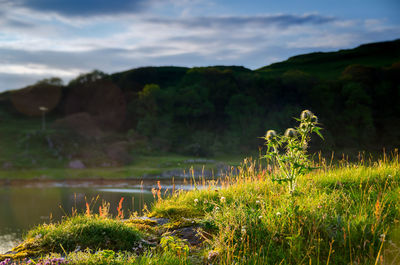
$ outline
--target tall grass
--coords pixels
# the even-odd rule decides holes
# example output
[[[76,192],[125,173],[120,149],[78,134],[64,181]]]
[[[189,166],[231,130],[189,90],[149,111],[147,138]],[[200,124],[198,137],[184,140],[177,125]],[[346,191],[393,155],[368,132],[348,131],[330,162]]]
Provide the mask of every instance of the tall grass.
[[[399,250],[400,242],[400,162],[398,154],[394,153],[388,158],[385,154],[381,159],[373,161],[362,157],[356,164],[345,160],[335,163],[320,157],[313,165],[317,170],[298,177],[296,193],[288,193],[286,187],[273,180],[272,176],[275,169],[257,160],[248,159],[238,168],[234,169],[222,179],[208,181],[203,178],[190,180],[194,188],[192,191],[174,190],[167,198],[161,194],[161,185],[153,191],[156,201],[149,215],[169,218],[169,223],[150,235],[144,230],[139,232],[140,226],[130,225],[121,220],[111,218],[107,213],[108,205],[104,203],[98,216],[89,211],[86,215],[73,215],[59,223],[40,226],[29,232],[27,238],[48,252],[60,253],[69,264],[285,264],[398,264],[400,260]],[[183,241],[160,233],[169,227],[179,227],[179,221],[200,226],[205,240],[203,244],[188,250]],[[161,244],[154,247],[143,247],[143,253],[136,253],[131,247],[149,237]],[[80,246],[81,250],[76,252],[76,246]]]
[[[216,185],[203,185],[203,188],[188,192],[177,192],[166,200],[159,200],[153,207],[153,215],[172,218],[189,217],[203,217],[206,221],[213,238],[208,241],[210,251],[218,254],[220,264],[320,264],[382,264],[391,251],[400,241],[393,241],[392,234],[398,229],[400,189],[400,175],[399,158],[396,153],[391,159],[384,157],[376,162],[361,160],[357,163],[350,163],[343,161],[337,165],[331,165],[322,160],[316,165],[319,169],[298,179],[298,192],[293,196],[288,194],[283,186],[271,181],[269,173],[265,168],[253,161],[246,161],[235,177],[229,176]]]

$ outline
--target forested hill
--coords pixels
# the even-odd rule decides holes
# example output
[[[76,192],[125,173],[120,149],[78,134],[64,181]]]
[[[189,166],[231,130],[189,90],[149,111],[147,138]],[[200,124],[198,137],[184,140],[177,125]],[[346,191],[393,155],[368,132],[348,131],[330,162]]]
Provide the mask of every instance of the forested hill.
[[[293,69],[297,69],[322,78],[338,78],[342,72],[347,66],[357,64],[373,67],[389,66],[400,57],[400,38],[399,40],[375,43],[365,44],[353,49],[343,50],[335,52],[318,52],[296,56],[292,57],[285,61],[272,64],[258,69],[261,72],[273,74],[282,74],[288,70]]]
[[[315,140],[312,147],[328,150],[378,150],[383,147],[391,148],[400,146],[400,40],[363,45],[354,49],[325,53],[314,53],[292,57],[286,61],[270,65],[254,71],[240,66],[221,66],[188,68],[182,67],[145,67],[108,75],[98,71],[82,75],[73,80],[67,86],[62,86],[57,79],[47,79],[29,87],[29,91],[40,91],[39,87],[48,86],[48,91],[53,91],[50,87],[61,87],[60,99],[51,113],[59,123],[68,123],[68,117],[79,115],[89,124],[93,124],[100,131],[113,129],[136,137],[137,141],[141,141],[141,148],[199,155],[211,155],[223,152],[243,152],[257,149],[262,143],[259,137],[263,136],[267,129],[283,130],[296,124],[294,120],[290,121],[290,117],[295,117],[304,109],[310,109],[320,117],[321,125],[324,129],[325,141]],[[14,104],[18,101],[18,91],[10,94]],[[37,103],[40,94],[34,97]],[[38,108],[32,102],[33,108]]]

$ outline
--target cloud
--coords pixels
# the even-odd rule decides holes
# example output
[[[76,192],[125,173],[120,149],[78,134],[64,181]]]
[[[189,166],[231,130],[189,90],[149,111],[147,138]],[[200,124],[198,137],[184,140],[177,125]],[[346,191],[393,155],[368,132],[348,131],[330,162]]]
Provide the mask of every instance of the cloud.
[[[12,28],[27,29],[31,29],[35,27],[35,25],[34,24],[25,22],[20,20],[9,19],[3,22],[3,26]]]
[[[170,25],[188,28],[214,28],[218,27],[229,28],[234,28],[242,26],[276,26],[284,28],[297,25],[309,24],[318,25],[330,23],[336,21],[336,18],[328,16],[323,16],[316,14],[300,15],[302,16],[296,15],[280,14],[278,15],[248,16],[239,16],[217,17],[208,17],[186,18],[168,19],[170,18],[152,18],[147,20],[148,22],[163,25]]]
[[[400,34],[398,27],[389,27],[385,21],[345,20],[338,17],[327,16],[316,13],[300,15],[288,14],[266,14],[254,16],[239,15],[223,16],[203,12],[198,16],[188,16],[178,11],[180,6],[185,9],[201,4],[203,0],[152,0],[102,1],[86,1],[82,2],[59,0],[0,0],[0,81],[0,91],[25,86],[43,78],[58,76],[67,81],[79,74],[97,69],[110,73],[143,66],[175,65],[180,66],[239,65],[254,69],[298,54],[316,51],[330,51],[342,48],[351,48],[363,43],[390,39]],[[173,15],[165,13],[161,15],[145,11],[146,8],[163,9],[166,4],[170,2]]]
[[[11,4],[17,7],[21,7],[40,12],[54,12],[61,15],[70,16],[88,16],[105,15],[114,14],[112,15],[127,13],[138,13],[147,7],[149,1],[143,0],[67,0],[13,0],[15,1],[7,0],[2,0],[0,5]]]

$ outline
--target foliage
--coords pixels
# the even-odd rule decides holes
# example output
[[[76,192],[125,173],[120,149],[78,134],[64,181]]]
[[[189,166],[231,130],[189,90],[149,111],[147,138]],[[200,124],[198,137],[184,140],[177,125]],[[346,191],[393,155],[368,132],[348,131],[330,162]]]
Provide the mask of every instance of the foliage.
[[[112,107],[102,106],[91,113],[96,119],[118,121],[118,129],[122,131],[134,130],[139,135],[144,146],[151,151],[158,150],[183,154],[212,156],[221,153],[229,153],[242,154],[255,149],[263,143],[259,138],[267,129],[272,127],[278,130],[293,126],[287,119],[298,111],[306,108],[311,109],[323,117],[320,122],[325,129],[326,141],[310,140],[310,150],[321,150],[329,153],[332,148],[337,152],[365,150],[376,152],[383,146],[387,149],[397,148],[400,143],[400,108],[397,102],[400,95],[400,71],[399,62],[400,40],[389,42],[364,45],[354,49],[328,53],[313,53],[293,57],[286,61],[268,66],[254,71],[243,67],[231,66],[220,66],[187,68],[183,67],[143,67],[107,76],[99,71],[81,75],[64,87],[61,101],[53,114],[60,118],[67,106],[74,106],[74,112],[88,111],[88,103],[95,97],[102,100],[109,91],[108,87],[117,86],[126,102],[126,109],[121,107],[118,113],[113,113],[119,106],[119,101]],[[2,103],[0,113],[12,112],[13,107]],[[108,123],[101,122],[101,128],[106,129]],[[73,100],[67,104],[68,98],[75,93]],[[102,91],[100,83],[108,83]],[[8,94],[1,96],[6,103]],[[14,112],[13,119],[20,119]],[[200,133],[202,138],[196,137]]]
[[[208,242],[209,256],[217,256],[212,264],[373,264],[376,260],[395,264],[399,260],[391,253],[397,253],[398,238],[396,239],[397,221],[400,217],[398,202],[400,185],[400,170],[398,157],[394,157],[392,161],[383,160],[369,163],[363,160],[355,164],[344,161],[338,166],[330,166],[321,160],[317,170],[304,175],[299,176],[296,196],[289,195],[284,187],[273,181],[264,169],[253,162],[249,161],[241,167],[236,177],[232,176],[221,182],[222,189],[212,186],[205,186],[201,189],[188,192],[182,192],[156,204],[153,208],[154,214],[171,218],[180,218],[183,213],[187,216],[201,216],[209,229],[207,233],[213,236]]]
[[[177,255],[178,257],[183,258],[187,257],[189,253],[189,249],[188,245],[183,242],[183,240],[173,236],[163,236],[160,241],[161,246],[165,252],[171,252]]]
[[[34,238],[36,243],[40,249],[50,252],[57,251],[71,251],[88,248],[95,249],[127,250],[131,250],[135,243],[140,240],[140,233],[133,227],[124,224],[116,220],[94,216],[89,216],[79,215],[66,218],[60,223],[45,225],[41,225],[33,229],[28,233],[27,238]]]
[[[321,128],[317,126],[318,118],[310,110],[304,110],[301,114],[300,119],[297,119],[300,123],[298,127],[294,128],[288,128],[284,135],[277,135],[274,130],[269,130],[264,138],[266,141],[267,149],[266,153],[263,157],[268,161],[273,170],[278,170],[273,173],[273,181],[276,181],[280,183],[284,182],[288,184],[289,193],[295,192],[297,178],[301,175],[308,173],[314,168],[311,166],[311,162],[306,152],[312,133],[317,133],[322,139],[322,136],[319,131]]]

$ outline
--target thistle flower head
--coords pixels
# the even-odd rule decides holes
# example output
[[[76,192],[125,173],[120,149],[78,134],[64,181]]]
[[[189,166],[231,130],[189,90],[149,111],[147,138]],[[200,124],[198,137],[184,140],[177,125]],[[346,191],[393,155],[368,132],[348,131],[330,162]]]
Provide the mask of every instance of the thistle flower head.
[[[277,135],[275,130],[268,130],[266,134],[266,138],[267,140],[271,140]]]
[[[300,129],[303,130],[307,130],[307,129],[309,125],[310,124],[305,123],[301,123],[300,125]]]
[[[311,111],[307,110],[303,110],[300,116],[301,120],[307,120],[311,119],[314,114]]]
[[[314,123],[318,123],[318,117],[315,115],[314,114],[311,118],[311,121]]]
[[[297,135],[297,131],[296,130],[292,128],[288,128],[285,132],[285,136],[291,138],[295,137]]]

